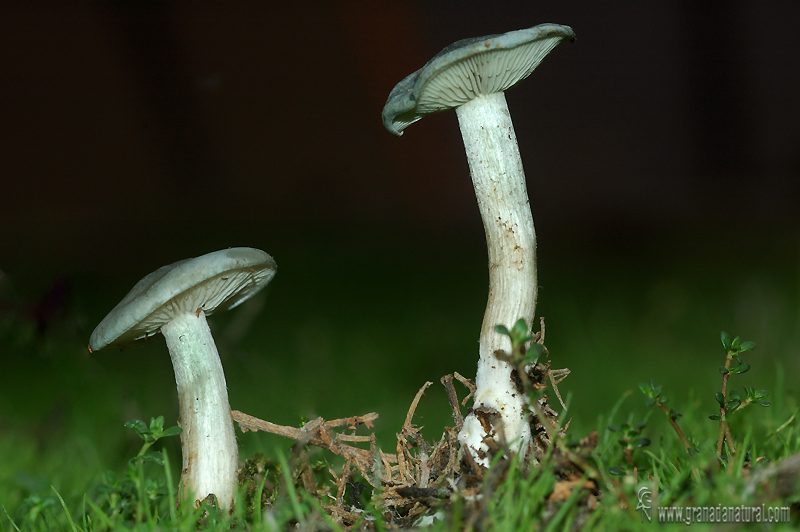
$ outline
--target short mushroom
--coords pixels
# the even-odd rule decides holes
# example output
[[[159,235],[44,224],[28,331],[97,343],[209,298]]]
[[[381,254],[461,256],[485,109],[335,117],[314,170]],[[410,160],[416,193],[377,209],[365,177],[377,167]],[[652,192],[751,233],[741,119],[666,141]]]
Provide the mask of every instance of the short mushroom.
[[[509,339],[493,330],[496,324],[512,326],[522,317],[530,326],[534,321],[538,290],[536,272],[536,240],[522,163],[504,91],[526,78],[555,46],[565,40],[574,41],[573,29],[563,25],[543,24],[528,29],[459,41],[445,48],[421,69],[407,77],[392,90],[383,111],[383,123],[392,134],[400,136],[405,128],[430,113],[455,108],[462,134],[469,166],[486,235],[489,267],[489,294],[479,341],[479,360],[473,409],[465,420],[459,438],[481,465],[488,465],[484,437],[502,438],[521,454],[526,455],[531,438],[529,405],[513,381],[513,365],[497,357],[496,352],[510,349]],[[482,425],[480,417],[489,422]]]
[[[252,248],[231,248],[175,263],[161,268],[143,278],[102,321],[91,335],[89,350],[94,351],[110,346],[120,346],[153,336],[160,331],[166,339],[174,370],[179,399],[182,459],[181,492],[184,499],[190,492],[197,501],[213,493],[222,509],[231,510],[237,486],[238,450],[227,393],[226,382],[218,353],[205,316],[235,307],[263,288],[276,274],[276,263],[268,253]]]

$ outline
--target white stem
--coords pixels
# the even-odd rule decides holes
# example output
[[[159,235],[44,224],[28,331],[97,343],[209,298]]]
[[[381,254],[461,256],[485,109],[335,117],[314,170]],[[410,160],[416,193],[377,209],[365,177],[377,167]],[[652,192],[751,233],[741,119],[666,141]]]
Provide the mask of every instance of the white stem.
[[[203,311],[178,313],[160,329],[166,340],[172,361],[178,390],[180,413],[182,461],[181,489],[184,497],[191,493],[195,500],[202,500],[210,494],[216,495],[220,507],[231,510],[237,486],[238,450],[228,398],[225,378],[217,350]]]
[[[512,365],[497,358],[495,351],[502,350],[510,354],[510,339],[494,331],[495,325],[505,325],[510,329],[520,318],[524,318],[530,327],[534,320],[537,295],[536,256],[536,240],[522,163],[509,111],[503,92],[476,98],[456,109],[487,241],[489,269],[489,294],[479,341],[480,348],[473,410],[466,418],[459,438],[482,465],[488,465],[488,460],[479,456],[488,449],[482,441],[487,434],[478,416],[482,416],[495,430],[488,433],[497,440],[501,431],[506,442],[523,455],[527,452],[531,437],[529,421],[530,410],[525,396],[518,391],[512,379]]]

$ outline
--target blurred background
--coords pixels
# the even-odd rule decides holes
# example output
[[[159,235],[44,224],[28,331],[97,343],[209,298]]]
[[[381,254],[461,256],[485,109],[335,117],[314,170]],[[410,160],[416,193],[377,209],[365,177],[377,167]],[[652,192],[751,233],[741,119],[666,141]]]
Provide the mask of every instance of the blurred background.
[[[226,371],[232,407],[274,422],[295,425],[304,417],[336,418],[378,411],[378,441],[390,448],[412,398],[425,381],[434,381],[414,419],[434,439],[452,419],[439,378],[454,371],[474,376],[478,334],[487,292],[485,241],[454,112],[430,116],[395,139],[382,126],[380,112],[392,87],[453,41],[551,22],[573,26],[578,41],[557,47],[527,81],[506,93],[524,161],[538,238],[540,303],[553,365],[573,370],[561,385],[579,438],[627,391],[651,377],[664,384],[677,404],[712,411],[724,355],[718,340],[721,329],[759,344],[740,383],[767,389],[800,370],[800,68],[800,5],[797,1],[669,2],[376,1],[269,3],[3,2],[0,6],[0,111],[3,133],[0,148],[0,457],[13,456],[15,465],[0,466],[0,477],[17,497],[75,478],[78,466],[88,478],[136,452],[137,442],[122,425],[129,419],[164,415],[172,425],[178,415],[173,376],[163,339],[121,351],[89,354],[85,346],[94,327],[141,277],[165,264],[231,246],[255,246],[275,256],[280,272],[260,299],[211,320]],[[288,441],[240,434],[244,456]],[[50,450],[67,448],[76,458],[70,466]],[[785,394],[797,399],[796,379],[787,378]],[[642,400],[633,396],[624,409],[640,408]]]

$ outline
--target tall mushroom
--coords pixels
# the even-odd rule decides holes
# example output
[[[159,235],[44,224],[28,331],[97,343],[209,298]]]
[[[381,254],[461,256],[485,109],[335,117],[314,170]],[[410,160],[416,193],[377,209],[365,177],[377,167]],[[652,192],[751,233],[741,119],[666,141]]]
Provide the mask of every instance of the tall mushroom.
[[[536,240],[522,163],[504,92],[528,76],[554,47],[564,40],[574,41],[573,29],[563,25],[543,24],[528,29],[459,41],[445,48],[421,69],[407,77],[392,90],[383,111],[383,123],[392,134],[400,136],[407,126],[434,112],[455,108],[462,134],[469,166],[486,235],[489,267],[489,294],[479,340],[479,359],[473,408],[465,420],[459,438],[482,465],[488,465],[486,435],[499,440],[499,435],[522,455],[526,454],[530,443],[530,406],[513,381],[513,366],[495,355],[498,350],[510,351],[509,339],[494,330],[495,325],[501,324],[510,327],[523,317],[529,325],[534,322],[537,297],[536,257]]]
[[[263,288],[276,274],[276,263],[268,253],[252,248],[230,248],[165,266],[144,277],[101,322],[90,336],[89,350],[96,351],[108,346],[121,346],[162,333],[166,340],[174,370],[179,399],[182,459],[181,492],[184,498],[191,494],[197,501],[213,493],[222,509],[231,510],[237,486],[238,451],[222,365],[206,319],[208,315],[234,308]]]

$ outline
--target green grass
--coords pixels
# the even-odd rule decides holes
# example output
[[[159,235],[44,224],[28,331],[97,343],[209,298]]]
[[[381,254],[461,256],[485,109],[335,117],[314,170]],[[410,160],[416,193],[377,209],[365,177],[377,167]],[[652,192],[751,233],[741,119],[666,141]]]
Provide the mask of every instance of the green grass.
[[[567,497],[554,502],[549,500],[563,468],[550,455],[530,474],[511,466],[501,484],[493,488],[487,479],[484,495],[488,499],[483,510],[467,512],[459,499],[443,520],[434,520],[432,530],[460,530],[467,524],[493,530],[561,530],[581,526],[609,530],[646,529],[649,523],[642,524],[640,512],[635,511],[638,489],[647,485],[653,494],[652,519],[658,520],[658,507],[768,505],[786,506],[800,502],[800,493],[784,499],[749,494],[747,477],[742,475],[744,455],[740,454],[727,469],[720,467],[715,455],[716,426],[699,410],[686,409],[680,421],[690,438],[699,443],[697,455],[689,456],[661,414],[652,408],[641,419],[631,412],[645,400],[639,393],[622,396],[607,415],[597,421],[598,443],[592,453],[577,447],[575,451],[585,455],[600,474],[595,480],[604,496],[597,497],[577,488]],[[213,509],[197,510],[185,504],[176,510],[173,479],[166,450],[152,453],[165,463],[129,463],[127,473],[104,472],[84,494],[53,486],[27,498],[0,519],[1,530],[92,530],[155,529],[194,530],[198,527],[211,530],[284,530],[295,522],[305,526],[338,529],[313,498],[301,492],[280,449],[267,474],[278,488],[271,497],[274,505],[266,512],[249,512],[243,492],[233,516],[218,515]],[[732,427],[738,445],[752,445],[749,456],[773,462],[800,451],[800,430],[790,419],[789,406],[782,400],[763,411],[736,419]],[[608,429],[616,422],[647,423],[642,434],[652,437],[653,445],[635,450],[633,463],[638,469],[638,480],[631,469],[621,476],[608,473],[616,466],[626,462],[622,446],[617,442],[617,433]],[[770,530],[791,530],[798,525],[796,515],[792,524],[771,525]],[[695,525],[701,529],[714,529],[714,525]],[[774,391],[781,398],[781,387]],[[261,500],[257,495],[246,500]]]
[[[603,473],[597,513],[586,513],[583,494],[551,506],[542,499],[558,479],[551,463],[534,475],[511,474],[502,489],[496,489],[486,518],[496,529],[519,530],[537,522],[543,531],[585,523],[608,530],[645,528],[638,513],[621,508],[621,499],[635,506],[637,485],[628,475],[612,476],[608,470],[625,464],[624,451],[607,425],[647,423],[641,434],[653,442],[634,451],[634,464],[650,472],[660,505],[754,503],[759,497],[743,495],[744,478],[715,470],[716,423],[706,417],[715,410],[724,358],[717,335],[724,329],[755,341],[759,348],[747,357],[753,368],[732,381],[770,391],[771,407],[750,407],[730,422],[736,440],[752,444],[751,455],[776,460],[800,451],[796,419],[775,433],[797,410],[797,346],[800,341],[800,280],[795,236],[746,233],[684,237],[685,231],[646,238],[626,235],[620,244],[583,239],[559,240],[540,226],[540,312],[547,320],[547,343],[555,367],[569,367],[573,373],[559,387],[570,399],[570,440],[584,438],[595,428],[599,437],[594,466]],[[466,234],[445,234],[420,240],[415,232],[384,235],[390,246],[312,237],[309,241],[260,246],[276,256],[280,271],[249,327],[242,328],[235,311],[210,319],[222,354],[233,408],[280,424],[297,425],[301,418],[335,418],[378,411],[378,444],[391,450],[409,404],[421,383],[454,371],[474,375],[478,331],[485,301],[485,261],[480,227]],[[74,287],[66,309],[41,336],[26,312],[53,278],[10,274],[15,284],[0,293],[7,307],[0,315],[0,349],[4,363],[0,382],[0,530],[59,530],[152,529],[155,520],[180,530],[194,529],[200,516],[189,508],[175,514],[167,491],[126,524],[102,517],[106,503],[96,490],[109,482],[107,471],[122,479],[142,443],[123,423],[163,415],[170,426],[178,415],[173,376],[165,346],[159,340],[127,351],[90,354],[84,349],[91,330],[141,276],[163,263],[211,250],[204,248],[125,270],[117,276],[80,271],[66,272]],[[209,526],[270,530],[293,520],[325,521],[309,497],[287,497],[285,488],[276,495],[273,511],[263,516],[206,517]],[[637,385],[652,378],[663,385],[671,405],[684,412],[679,425],[700,444],[701,452],[690,461],[662,412],[647,407]],[[414,421],[431,441],[452,421],[443,389],[437,384],[425,394]],[[239,434],[242,459],[263,452],[278,464],[278,450],[287,453],[291,443],[271,435]],[[169,456],[171,467],[146,466],[145,477],[175,488],[180,449],[176,438],[167,438],[154,447]],[[460,515],[436,527],[457,529],[471,518],[466,505]],[[692,477],[692,469],[701,472],[700,484]],[[748,248],[747,254],[719,251]]]

